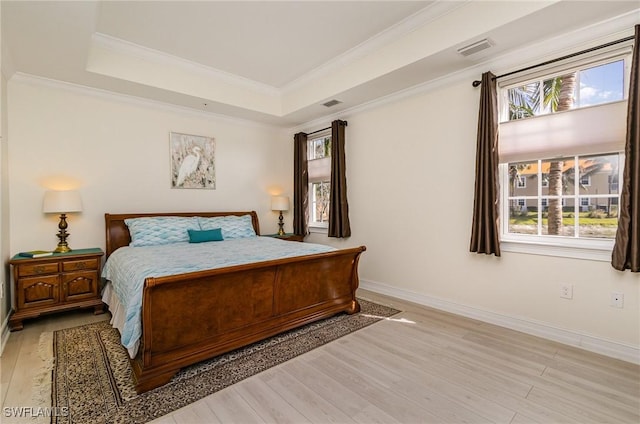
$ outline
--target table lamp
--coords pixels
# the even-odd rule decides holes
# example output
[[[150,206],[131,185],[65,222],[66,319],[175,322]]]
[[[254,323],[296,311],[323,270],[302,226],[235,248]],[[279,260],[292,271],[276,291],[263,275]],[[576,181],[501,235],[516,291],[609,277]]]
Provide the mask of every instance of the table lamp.
[[[289,198],[285,196],[273,196],[271,202],[271,209],[274,211],[279,211],[279,221],[278,225],[279,225],[278,235],[285,235],[283,227],[284,225],[283,220],[283,216],[282,212],[289,210]]]
[[[45,192],[43,204],[43,213],[60,213],[59,231],[57,235],[59,242],[57,248],[53,251],[56,253],[63,253],[71,251],[66,240],[69,235],[66,230],[68,226],[66,220],[66,213],[82,212],[82,202],[79,192],[75,191],[50,191]]]

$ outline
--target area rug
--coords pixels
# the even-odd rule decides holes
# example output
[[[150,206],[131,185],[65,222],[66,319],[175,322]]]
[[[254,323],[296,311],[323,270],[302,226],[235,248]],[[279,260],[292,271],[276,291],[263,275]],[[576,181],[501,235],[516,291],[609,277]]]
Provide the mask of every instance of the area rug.
[[[52,410],[63,412],[52,418],[52,422],[60,424],[101,423],[144,423],[165,415],[244,379],[397,313],[395,309],[360,299],[361,312],[353,315],[342,314],[322,320],[180,370],[168,384],[139,395],[135,391],[127,353],[120,343],[118,331],[114,329],[105,321],[54,332],[53,345],[55,360],[52,381]]]

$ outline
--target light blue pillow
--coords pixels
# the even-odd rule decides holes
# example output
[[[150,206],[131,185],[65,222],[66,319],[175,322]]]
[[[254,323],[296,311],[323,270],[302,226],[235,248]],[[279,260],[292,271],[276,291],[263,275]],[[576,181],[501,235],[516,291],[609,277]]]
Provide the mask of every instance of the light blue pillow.
[[[184,217],[168,216],[166,217],[146,217],[125,219],[125,224],[128,226],[132,241],[129,245],[135,247],[148,246],[170,244],[180,242],[189,242],[188,230],[200,230],[198,221],[196,217]]]
[[[223,239],[222,232],[220,228],[209,230],[188,230],[189,238],[189,243],[197,243],[213,241],[222,241]]]
[[[229,216],[211,217],[198,217],[201,230],[209,230],[219,228],[222,230],[222,235],[225,240],[252,237],[256,237],[256,234],[252,224],[251,215],[236,216],[230,215]]]

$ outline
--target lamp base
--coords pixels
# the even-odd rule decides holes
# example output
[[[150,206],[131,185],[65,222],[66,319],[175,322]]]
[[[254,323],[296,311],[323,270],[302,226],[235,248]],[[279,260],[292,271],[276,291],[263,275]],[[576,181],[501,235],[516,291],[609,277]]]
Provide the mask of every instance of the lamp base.
[[[67,253],[73,250],[66,245],[61,245],[59,244],[55,250],[52,252],[57,253]]]
[[[281,236],[285,235],[285,232],[283,228],[284,224],[283,222],[283,218],[282,211],[280,211],[279,216],[279,221],[278,225],[279,225],[278,235]]]
[[[66,253],[71,251],[66,240],[69,235],[66,230],[68,226],[66,219],[66,214],[60,214],[59,231],[57,237],[59,238],[59,242],[56,249],[52,252],[57,253]]]

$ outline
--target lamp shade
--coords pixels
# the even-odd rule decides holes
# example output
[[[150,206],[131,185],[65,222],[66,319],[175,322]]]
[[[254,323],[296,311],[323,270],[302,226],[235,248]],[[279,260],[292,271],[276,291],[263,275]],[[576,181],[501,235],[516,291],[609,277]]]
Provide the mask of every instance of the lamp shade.
[[[271,202],[271,209],[275,211],[285,211],[289,210],[289,198],[285,196],[273,196]]]
[[[82,212],[82,201],[79,192],[71,190],[72,191],[46,191],[44,196],[43,205],[43,213],[59,213]]]

